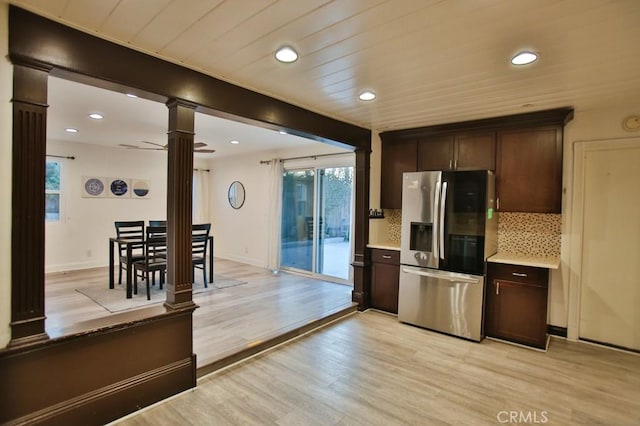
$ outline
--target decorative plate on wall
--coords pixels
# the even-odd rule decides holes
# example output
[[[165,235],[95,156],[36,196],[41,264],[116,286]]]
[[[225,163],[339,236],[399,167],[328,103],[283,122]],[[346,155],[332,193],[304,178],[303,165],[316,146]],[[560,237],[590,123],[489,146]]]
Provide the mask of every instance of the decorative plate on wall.
[[[101,198],[106,196],[105,185],[105,178],[101,177],[82,177],[82,197],[89,198]]]
[[[149,198],[150,188],[150,184],[148,180],[140,179],[132,179],[132,189],[131,198]]]
[[[130,198],[130,193],[129,189],[130,185],[128,179],[116,178],[109,178],[109,184],[110,196],[117,198]]]

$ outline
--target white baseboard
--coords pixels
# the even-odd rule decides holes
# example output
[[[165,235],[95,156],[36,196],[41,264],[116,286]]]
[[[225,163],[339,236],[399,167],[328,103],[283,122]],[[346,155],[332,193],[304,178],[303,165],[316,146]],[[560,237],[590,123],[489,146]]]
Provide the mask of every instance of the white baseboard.
[[[88,260],[90,261],[68,263],[66,264],[49,265],[45,265],[45,273],[61,272],[66,271],[78,270],[94,268],[101,267],[107,267],[109,264],[99,260]]]

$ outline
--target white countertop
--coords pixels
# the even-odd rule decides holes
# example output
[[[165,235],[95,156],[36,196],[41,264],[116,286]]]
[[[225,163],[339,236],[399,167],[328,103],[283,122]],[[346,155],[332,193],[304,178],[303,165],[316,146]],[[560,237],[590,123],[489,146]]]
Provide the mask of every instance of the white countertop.
[[[400,244],[401,243],[397,242],[385,241],[387,242],[379,242],[366,244],[368,248],[382,249],[400,251]]]
[[[500,251],[487,259],[488,262],[510,264],[514,265],[538,267],[552,269],[558,269],[560,265],[560,257],[549,257],[526,255],[517,254],[501,252]]]

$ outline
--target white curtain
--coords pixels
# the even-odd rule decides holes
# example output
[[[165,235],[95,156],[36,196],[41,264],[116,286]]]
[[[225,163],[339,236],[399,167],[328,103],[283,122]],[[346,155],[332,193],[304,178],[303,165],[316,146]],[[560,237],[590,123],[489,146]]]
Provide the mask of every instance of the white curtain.
[[[280,248],[281,238],[280,231],[281,227],[282,193],[283,164],[279,159],[273,159],[270,161],[269,182],[269,189],[268,228],[268,245],[269,249],[268,258],[268,268],[275,273],[278,271],[280,264]]]
[[[209,215],[209,189],[208,191],[209,172],[202,170],[194,170],[193,179],[193,202],[192,219],[194,224],[209,223],[211,222]]]

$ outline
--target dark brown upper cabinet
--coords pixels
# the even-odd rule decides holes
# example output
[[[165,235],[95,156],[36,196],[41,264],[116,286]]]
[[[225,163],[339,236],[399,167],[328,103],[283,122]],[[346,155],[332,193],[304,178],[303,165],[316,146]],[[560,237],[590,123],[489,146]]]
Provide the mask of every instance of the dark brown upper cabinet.
[[[497,185],[497,206],[499,211],[510,212],[561,213],[562,196],[562,126],[544,126],[530,128],[503,130],[498,132],[496,181]]]
[[[453,170],[495,170],[496,136],[494,131],[467,133],[444,135],[434,135],[420,139],[418,146],[418,171],[437,170],[448,171]]]
[[[406,172],[413,172],[417,171],[417,139],[389,139],[382,141],[381,166],[381,208],[388,209],[401,209],[402,205],[402,174]]]
[[[498,205],[499,211],[522,212],[558,213],[561,209],[562,181],[562,138],[564,125],[573,118],[573,108],[560,108],[530,113],[424,127],[389,131],[380,134],[382,141],[382,163],[381,208],[401,209],[402,173],[421,170],[495,170],[496,174]]]

